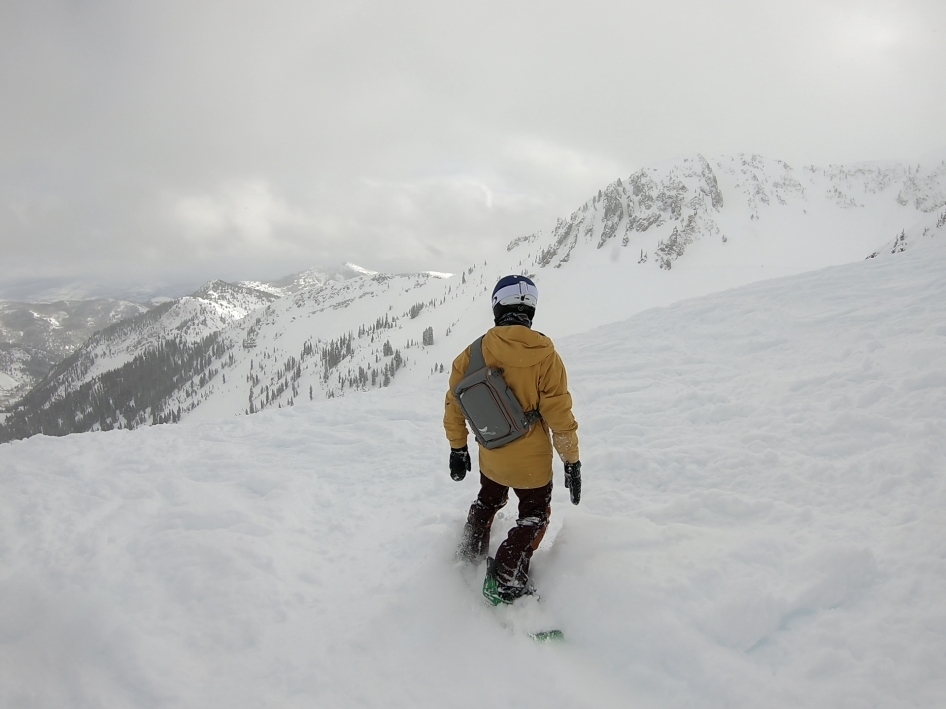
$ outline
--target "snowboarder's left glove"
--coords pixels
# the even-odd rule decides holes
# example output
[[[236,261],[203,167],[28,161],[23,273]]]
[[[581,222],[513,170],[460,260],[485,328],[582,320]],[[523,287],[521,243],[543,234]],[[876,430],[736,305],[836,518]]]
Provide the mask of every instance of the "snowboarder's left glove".
[[[575,505],[579,505],[581,494],[581,464],[579,460],[574,463],[565,463],[565,485],[569,490],[571,503]]]
[[[472,469],[471,460],[467,445],[460,448],[451,448],[449,464],[451,478],[455,481],[462,481],[465,477],[466,473]]]

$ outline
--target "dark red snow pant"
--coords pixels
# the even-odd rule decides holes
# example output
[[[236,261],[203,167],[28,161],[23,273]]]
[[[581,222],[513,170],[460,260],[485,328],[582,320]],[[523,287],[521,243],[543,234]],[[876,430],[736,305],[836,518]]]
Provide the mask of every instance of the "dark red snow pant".
[[[552,485],[551,480],[546,486],[532,489],[521,489],[513,488],[519,501],[517,522],[500,546],[495,556],[497,580],[500,584],[509,587],[523,588],[527,585],[529,568],[532,555],[541,543],[548,526],[551,509]],[[491,526],[496,513],[507,503],[509,488],[491,480],[481,473],[480,478],[481,487],[477,497],[470,509],[465,531],[466,541],[472,551],[483,555],[487,554]]]

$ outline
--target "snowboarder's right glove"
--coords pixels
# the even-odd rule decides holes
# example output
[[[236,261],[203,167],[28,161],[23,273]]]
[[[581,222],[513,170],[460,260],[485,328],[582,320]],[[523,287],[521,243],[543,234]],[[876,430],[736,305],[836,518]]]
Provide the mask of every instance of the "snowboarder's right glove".
[[[451,448],[449,464],[451,478],[455,481],[462,481],[465,477],[466,473],[471,470],[471,459],[468,449],[468,445],[461,448]]]
[[[579,505],[581,494],[581,464],[579,460],[574,463],[565,463],[565,485],[569,490],[571,503],[575,505]]]

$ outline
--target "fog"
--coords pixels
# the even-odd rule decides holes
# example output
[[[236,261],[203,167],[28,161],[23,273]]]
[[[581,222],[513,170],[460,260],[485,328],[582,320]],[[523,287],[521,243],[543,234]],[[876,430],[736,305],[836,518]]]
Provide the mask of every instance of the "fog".
[[[551,227],[599,188],[650,163],[689,154],[760,153],[795,165],[919,158],[945,149],[946,4],[939,2],[698,2],[432,2],[228,2],[59,2],[2,3],[0,10],[0,297],[34,297],[73,285],[76,292],[183,292],[211,279],[273,278],[311,266],[351,261],[381,271],[457,271],[518,236]]]

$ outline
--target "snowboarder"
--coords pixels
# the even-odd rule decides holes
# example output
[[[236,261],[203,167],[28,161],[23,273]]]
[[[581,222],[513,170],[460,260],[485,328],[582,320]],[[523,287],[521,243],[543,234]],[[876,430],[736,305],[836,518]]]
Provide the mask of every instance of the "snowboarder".
[[[514,489],[519,501],[517,522],[499,548],[494,559],[488,559],[483,593],[492,604],[509,603],[534,591],[529,581],[530,560],[546,532],[551,511],[553,446],[565,463],[565,482],[572,504],[580,503],[581,486],[578,435],[564,366],[549,337],[531,329],[539,294],[535,284],[525,276],[508,275],[498,281],[491,296],[495,326],[486,333],[481,343],[485,366],[502,368],[502,376],[525,411],[538,411],[542,417],[523,437],[492,450],[479,445],[480,491],[471,506],[456,557],[477,565],[487,556],[491,526],[496,513],[507,503],[509,487]],[[453,390],[466,375],[472,354],[468,346],[453,362],[445,403],[444,426],[451,448],[449,466],[452,479],[461,482],[472,466],[467,444],[468,426]]]

